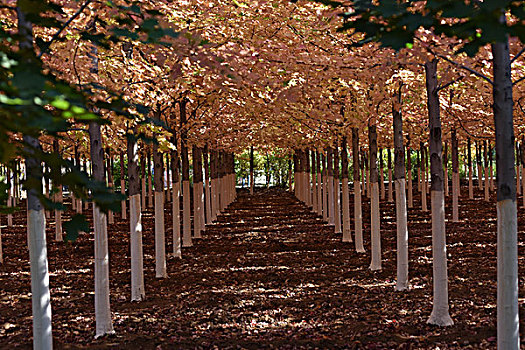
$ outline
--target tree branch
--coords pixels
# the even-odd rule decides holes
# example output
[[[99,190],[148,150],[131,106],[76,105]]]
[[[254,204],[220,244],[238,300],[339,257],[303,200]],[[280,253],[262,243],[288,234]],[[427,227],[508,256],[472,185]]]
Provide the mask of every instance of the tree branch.
[[[518,57],[525,52],[525,47],[524,47],[511,59],[510,63],[512,64]]]
[[[86,0],[84,4],[78,9],[72,17],[67,20],[59,30],[55,33],[51,39],[47,44],[42,50],[38,56],[39,59],[40,57],[48,51],[51,45],[67,27],[73,20],[81,14],[86,7],[90,4],[92,0]]]
[[[525,76],[523,76],[517,80],[511,84],[513,85],[513,86],[524,80],[525,80]]]

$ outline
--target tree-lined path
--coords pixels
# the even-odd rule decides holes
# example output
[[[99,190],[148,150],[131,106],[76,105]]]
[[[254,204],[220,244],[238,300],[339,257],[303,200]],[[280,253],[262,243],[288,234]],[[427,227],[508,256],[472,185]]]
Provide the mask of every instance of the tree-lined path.
[[[240,191],[238,197],[192,247],[185,249],[184,260],[169,258],[167,266],[169,278],[155,279],[154,234],[150,228],[144,231],[144,257],[146,300],[140,303],[129,302],[129,239],[125,232],[128,223],[118,220],[110,228],[110,273],[115,336],[96,340],[92,338],[93,266],[92,254],[93,240],[88,234],[81,235],[75,244],[63,246],[49,239],[51,294],[54,301],[54,332],[57,349],[69,344],[121,348],[154,348],[161,343],[166,348],[218,347],[223,348],[317,347],[357,348],[364,346],[379,348],[434,348],[440,344],[489,348],[495,345],[495,221],[485,219],[495,215],[493,206],[480,200],[465,201],[462,207],[467,219],[451,224],[451,213],[447,213],[448,225],[451,315],[457,325],[441,329],[425,322],[431,310],[431,240],[428,214],[416,209],[409,209],[410,246],[409,255],[411,259],[410,291],[395,292],[396,253],[394,206],[385,201],[381,201],[383,260],[383,271],[373,272],[368,269],[370,247],[369,204],[363,207],[366,254],[355,253],[354,243],[341,243],[341,236],[309,210],[290,193],[280,189],[258,190],[251,195],[245,190]],[[25,247],[10,254],[0,278],[0,313],[1,317],[0,340],[2,348],[29,347],[31,343],[25,332],[30,326],[31,305],[25,285],[29,282],[28,265],[24,260]],[[16,231],[3,236],[7,245],[12,246],[24,233],[22,214],[14,217]],[[153,209],[144,212],[144,227],[153,227]],[[525,216],[521,215],[520,232],[525,224]],[[52,227],[47,230],[50,239],[55,234]],[[171,251],[172,241],[168,239],[167,251]],[[167,202],[166,213],[170,212]]]

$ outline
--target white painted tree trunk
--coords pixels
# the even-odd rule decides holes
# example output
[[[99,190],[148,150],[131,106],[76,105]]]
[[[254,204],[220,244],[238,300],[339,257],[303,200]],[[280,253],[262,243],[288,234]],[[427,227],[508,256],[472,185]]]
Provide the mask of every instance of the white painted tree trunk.
[[[523,191],[524,194],[522,198],[523,202],[523,206],[525,209],[525,181],[522,181]],[[525,178],[525,168],[523,168],[522,171],[523,178]]]
[[[448,169],[447,164],[448,163],[444,162],[444,167],[443,165],[444,171],[444,193],[445,197],[448,197],[449,195],[449,184]]]
[[[253,195],[254,193],[254,172],[252,171],[250,171],[250,194]]]
[[[50,294],[46,239],[45,230],[45,215],[43,209],[37,210],[29,209],[27,219],[28,244],[29,248],[30,258],[31,287],[32,297],[33,331],[33,349],[38,350],[47,350],[53,348]]]
[[[396,290],[400,291],[408,289],[408,239],[407,216],[406,204],[405,187],[405,179],[395,179],[396,205],[396,219],[397,241],[397,273]]]
[[[130,235],[131,257],[131,301],[142,301],[145,297],[144,279],[143,258],[142,229],[141,210],[141,194],[137,194],[130,197]]]
[[[146,210],[146,196],[147,192],[146,183],[146,177],[142,178],[142,189],[141,194],[142,206],[142,210]]]
[[[449,314],[448,295],[448,281],[445,224],[444,201],[444,196],[442,191],[431,191],[432,221],[432,245],[433,249],[432,253],[433,259],[433,310],[427,323],[442,326],[449,326],[454,324]]]
[[[163,278],[167,277],[166,266],[165,241],[164,209],[164,192],[162,188],[160,191],[155,190],[155,234],[155,268],[156,278]]]
[[[452,217],[452,221],[455,222],[459,222],[459,173],[457,173],[453,172],[453,181],[452,186],[453,186],[452,190],[453,194],[452,208],[453,210]]]
[[[325,171],[325,175],[323,178],[323,192],[322,196],[323,204],[322,202],[323,212],[323,218],[327,223],[328,221],[328,180]]]
[[[183,226],[182,247],[192,247],[191,224],[191,218],[190,195],[190,184],[188,180],[183,180],[183,193],[182,191],[183,198]]]
[[[485,200],[487,203],[490,199],[490,183],[488,167],[486,167],[484,168],[485,180],[484,192]]]
[[[469,166],[469,180],[468,187],[469,195],[469,199],[473,199],[474,198],[473,191],[473,180],[472,176],[473,171],[472,166]]]
[[[518,278],[517,225],[517,205],[515,201],[510,199],[497,202],[497,274],[498,278],[497,287],[497,329],[498,349],[519,349],[518,288]]]
[[[108,334],[114,333],[110,308],[109,272],[109,258],[106,215],[95,205],[93,207],[94,232],[95,238],[95,246],[94,250],[95,258],[95,309],[96,329],[95,338]]]
[[[152,208],[154,205],[153,185],[153,174],[151,170],[151,165],[149,161],[148,164],[149,169],[148,186],[148,199],[147,197],[148,208]]]
[[[343,177],[342,184],[342,205],[343,223],[342,221],[343,227],[343,233],[342,242],[352,242],[350,223],[349,199],[349,185],[348,178]]]
[[[335,225],[335,203],[334,182],[334,178],[333,176],[329,176],[327,177],[328,185],[328,190],[327,188],[328,194],[328,224],[331,225]]]
[[[427,200],[427,195],[426,193],[427,189],[425,184],[424,181],[421,184],[421,190],[422,188],[421,195],[421,203],[423,213],[428,211]]]
[[[421,170],[422,169],[418,168],[418,175],[417,179],[418,183],[418,191],[421,192],[422,192],[422,185]]]
[[[13,193],[13,188],[10,188],[8,191],[8,195],[7,206],[9,207],[13,207],[14,200]],[[13,225],[13,215],[12,213],[8,213],[7,216],[7,225],[8,227],[12,227]]]
[[[341,216],[341,197],[340,182],[338,177],[334,177],[334,210],[335,229],[335,233],[342,233]]]
[[[212,218],[211,216],[212,221],[215,221],[217,217],[218,209],[218,204],[217,206],[218,200],[218,179],[216,178],[212,178],[211,181],[211,206],[212,214],[211,212]]]
[[[494,183],[493,169],[491,165],[489,168],[490,190],[490,191],[494,191],[495,188]]]
[[[381,254],[381,247],[380,224],[379,197],[379,188],[378,183],[371,183],[371,261],[370,268],[372,271],[381,270],[381,265],[382,261]]]
[[[516,168],[516,175],[517,173],[516,180],[517,194],[520,195],[521,193],[521,187],[520,183],[523,181],[520,181],[520,173],[522,178],[523,176],[523,171],[522,173],[521,162]]]
[[[407,204],[408,208],[413,208],[413,187],[412,174],[411,169],[409,169],[408,174],[408,178],[407,182],[408,188],[407,194],[408,192],[407,200]]]
[[[200,182],[196,184],[197,190],[197,195],[194,200],[197,202],[197,208],[196,215],[198,218],[199,226],[198,230],[195,233],[195,238],[202,238],[202,232],[205,228],[204,206],[203,189],[203,184],[204,183]]]
[[[173,256],[177,258],[182,258],[181,247],[180,221],[180,181],[176,181],[178,182],[173,183],[172,208],[172,215],[173,237]]]
[[[127,212],[126,203],[126,199],[125,199],[121,201],[121,216],[123,220],[126,220],[127,218]],[[121,194],[126,195],[125,180],[123,179],[121,179]]]
[[[361,253],[365,252],[363,241],[362,220],[362,211],[361,184],[359,180],[354,179],[354,224],[355,236],[356,252]]]
[[[55,210],[55,240],[58,241],[63,241],[63,237],[62,218],[62,211],[58,210]],[[58,202],[61,203],[63,202],[63,190],[62,185],[58,184],[58,192],[56,193],[56,197]]]
[[[317,178],[317,211],[318,215],[322,216],[323,214],[323,195],[321,178],[321,174],[318,172],[316,176]]]
[[[317,180],[316,176],[314,172],[312,172],[312,178],[311,183],[312,181],[312,187],[311,191],[312,195],[312,211],[316,213],[318,212],[318,203],[317,194],[318,196],[317,187]]]
[[[379,167],[380,175],[380,196],[381,200],[385,200],[386,198],[386,193],[384,181],[385,180],[384,175],[384,170],[382,164],[383,164],[382,159],[380,162],[381,166]],[[382,151],[380,154],[380,157],[382,157]]]
[[[388,170],[388,202],[393,202],[393,189],[392,174],[392,170],[390,167]]]
[[[210,187],[210,181],[208,177],[205,180],[205,188],[204,192],[205,198],[205,219],[207,224],[211,224],[212,222],[211,198]]]

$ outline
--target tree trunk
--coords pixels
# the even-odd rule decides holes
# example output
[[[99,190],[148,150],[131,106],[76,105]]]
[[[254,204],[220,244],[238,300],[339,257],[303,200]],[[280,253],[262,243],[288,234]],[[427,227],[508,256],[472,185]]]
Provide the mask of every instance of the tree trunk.
[[[193,175],[194,184],[193,188],[194,200],[194,238],[202,238],[201,232],[204,230],[204,212],[203,189],[203,183],[202,160],[202,151],[199,147],[193,146]]]
[[[481,146],[476,141],[476,156],[477,170],[478,186],[479,190],[483,190],[482,172],[481,169]]]
[[[106,169],[107,173],[107,177],[108,187],[112,188],[114,187],[112,171],[113,167],[112,166],[112,157],[109,149],[108,147],[107,152]],[[107,223],[110,224],[114,224],[114,215],[112,211],[108,211],[107,219]],[[79,201],[79,207],[82,208],[82,204],[80,198]]]
[[[180,215],[180,162],[177,150],[171,153],[172,181],[173,186],[172,189],[173,192],[172,197],[172,224],[173,230],[172,234],[173,246],[173,256],[177,258],[182,258],[181,247]],[[176,140],[174,140],[174,144],[176,144]]]
[[[413,208],[413,191],[412,170],[412,162],[411,155],[410,140],[408,136],[407,137],[407,159],[408,179],[407,183],[408,187],[407,200],[407,207],[409,208]]]
[[[318,213],[317,184],[317,176],[315,151],[313,149],[311,152],[311,172],[312,194],[312,209],[314,213]]]
[[[400,291],[408,289],[408,239],[407,216],[405,188],[405,154],[403,144],[402,114],[400,108],[400,103],[396,103],[393,107],[393,122],[394,144],[394,171],[396,199],[396,220],[397,242],[397,273],[396,290]]]
[[[323,187],[322,200],[323,214],[322,214],[324,222],[328,222],[328,190],[327,169],[327,156],[325,151],[323,151],[322,158],[323,167],[322,176]]]
[[[339,164],[339,152],[337,143],[334,150],[334,211],[335,229],[335,233],[342,233],[341,220],[340,193],[340,189]]]
[[[446,198],[449,194],[448,165],[448,142],[445,141],[444,144],[443,164],[444,172],[444,194]],[[454,182],[454,179],[451,180]],[[452,177],[454,176],[453,174]]]
[[[514,141],[512,85],[508,37],[505,42],[492,44],[494,85],[493,86],[493,108],[495,123],[496,145],[497,199],[497,214],[498,218],[497,233],[497,273],[498,277],[497,290],[497,333],[498,349],[519,349],[518,280],[517,231],[517,212],[513,145]],[[502,14],[502,20],[506,19]]]
[[[371,202],[371,261],[370,268],[372,271],[381,270],[382,261],[381,254],[380,218],[379,205],[379,185],[378,180],[377,157],[377,135],[376,126],[374,125],[369,127],[370,172]]]
[[[203,162],[205,173],[205,188],[204,192],[205,196],[205,219],[207,225],[212,223],[211,199],[210,184],[210,175],[209,154],[208,145],[206,144],[203,150],[203,158],[204,164]]]
[[[111,317],[109,287],[109,261],[108,244],[106,215],[97,205],[93,205],[93,221],[95,241],[94,276],[95,274],[95,303],[96,337],[102,336],[114,332]],[[102,145],[102,138],[99,124],[93,122],[89,124],[90,148],[90,153],[93,176],[95,180],[106,183],[104,167],[104,151]]]
[[[141,197],[144,198],[145,186],[144,176],[142,176],[142,192],[141,189],[141,179],[139,176],[138,165],[139,157],[138,146],[136,142],[133,138],[137,132],[137,128],[135,128],[132,135],[128,135],[127,145],[129,198],[130,204],[130,233],[131,267],[131,301],[142,301],[145,297],[143,260],[142,228],[141,207]],[[142,170],[146,169],[143,166]]]
[[[484,198],[487,203],[490,199],[490,183],[488,167],[489,167],[488,160],[488,152],[487,141],[485,140],[483,144],[484,164],[484,173],[485,179],[484,194]]]
[[[211,216],[212,222],[216,220],[219,211],[218,204],[219,195],[218,190],[219,192],[218,185],[218,153],[215,149],[210,152],[210,165],[211,187],[211,206],[212,214],[211,212],[212,218]]]
[[[521,152],[520,157],[521,163],[520,161],[521,167],[521,172],[523,177],[525,178],[525,152]],[[521,183],[523,187],[523,191],[524,195],[522,197],[523,202],[523,206],[525,209],[525,181],[522,181]],[[524,144],[525,142],[525,136],[522,136],[522,144]],[[519,173],[518,175],[515,177],[519,177]]]
[[[467,139],[467,146],[468,166],[468,174],[469,178],[468,183],[469,199],[473,199],[474,198],[473,193],[473,174],[472,161],[471,144],[471,140],[469,136]]]
[[[55,208],[55,241],[63,241],[62,217],[62,211]],[[57,191],[55,195],[55,201],[59,203],[63,203],[63,188],[62,184],[55,184],[56,189]],[[55,138],[53,141],[53,152],[56,154],[60,154],[59,143],[58,139]],[[61,171],[61,169],[54,169],[57,171]]]
[[[517,170],[516,182],[517,194],[519,195],[521,194],[520,175],[521,174],[522,174],[521,170],[520,155],[521,146],[517,140],[515,145],[516,157],[516,172]]]
[[[292,159],[291,161],[292,156],[290,155],[289,154],[288,161],[288,191],[291,192],[292,192]]]
[[[328,224],[334,226],[335,224],[335,200],[334,191],[333,156],[333,149],[328,147],[327,154],[327,184],[328,202],[327,200],[328,208]]]
[[[120,152],[120,165],[121,189],[121,193],[122,195],[126,195],[125,176],[124,156],[124,152]],[[121,201],[121,216],[122,220],[127,220],[127,216],[126,199],[125,199]]]
[[[443,178],[442,151],[440,111],[438,93],[437,70],[437,58],[425,63],[427,98],[427,104],[429,116],[429,127],[430,131],[429,146],[431,165],[431,194],[432,228],[433,282],[433,309],[427,323],[442,326],[452,325],[453,322],[449,315],[448,296],[447,258],[446,253],[445,216],[443,184]]]
[[[420,145],[421,155],[420,169],[421,171],[421,204],[423,213],[428,211],[427,198],[427,186],[426,181],[427,177],[426,173],[427,173],[426,169],[427,163],[427,156],[424,145],[421,141]]]
[[[456,135],[456,131],[454,128],[452,131],[452,190],[453,194],[452,207],[452,222],[459,222],[459,174],[458,170],[459,166],[458,147],[458,140]]]
[[[147,169],[148,175],[147,179],[148,197],[147,203],[148,208],[152,208],[154,205],[153,186],[153,182],[152,163],[151,154],[149,150],[148,149],[147,158]]]
[[[141,167],[141,174],[142,184],[141,199],[142,209],[146,211],[146,196],[147,192],[146,181],[146,159],[144,150],[142,148],[140,165]]]
[[[354,127],[352,129],[352,145],[353,167],[354,172],[353,176],[354,206],[354,219],[355,241],[356,251],[360,253],[364,253],[365,251],[363,243],[362,220],[361,185],[360,178],[359,145],[359,132],[358,128]]]
[[[348,176],[349,178],[348,164],[347,141],[346,136],[343,136],[342,141],[341,155],[342,177],[342,199],[343,233],[342,242],[352,242],[351,230],[350,226],[349,191],[349,183]]]
[[[390,149],[391,148],[387,149],[388,155],[388,202],[393,202],[393,195],[392,176],[392,170],[391,151]]]
[[[182,247],[192,247],[191,222],[191,207],[189,173],[189,163],[187,143],[186,119],[187,121],[186,112],[187,99],[184,99],[179,102],[180,114],[181,140],[182,173],[183,193],[183,224]]]
[[[170,154],[166,152],[165,165],[164,177],[165,181],[165,189],[164,194],[165,202],[170,202],[171,200],[171,193],[170,189],[171,185],[170,172],[171,167],[170,162]]]
[[[14,178],[14,171],[13,173],[9,167],[7,170],[7,179],[9,187],[8,189],[8,193],[7,206],[9,207],[13,207],[14,205],[14,195],[15,191]],[[13,214],[8,212],[7,217],[7,226],[12,228],[13,224]]]
[[[164,172],[163,155],[159,150],[157,144],[153,144],[154,179],[155,192],[154,195],[155,207],[154,205],[155,217],[155,272],[156,278],[163,278],[167,277],[166,267],[165,238],[164,206],[164,181],[163,176]],[[156,111],[155,119],[160,120],[160,111]]]
[[[249,163],[250,169],[250,194],[253,195],[254,193],[254,149],[252,145],[250,148],[250,159]]]
[[[386,194],[384,180],[385,180],[384,175],[383,153],[383,148],[379,148],[379,174],[380,180],[379,178],[380,188],[380,196],[381,200],[385,200],[386,198]]]
[[[319,152],[320,151],[316,151],[316,168],[317,190],[317,214],[320,216],[324,215],[323,214],[323,197],[322,187],[321,166],[321,156]]]

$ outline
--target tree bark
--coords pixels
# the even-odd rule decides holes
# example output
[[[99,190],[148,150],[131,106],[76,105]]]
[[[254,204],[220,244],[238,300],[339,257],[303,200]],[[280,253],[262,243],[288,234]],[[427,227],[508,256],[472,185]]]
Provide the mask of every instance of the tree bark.
[[[141,199],[142,209],[146,211],[146,196],[147,192],[146,181],[146,161],[145,152],[142,147],[140,166],[141,166],[142,191],[141,194]]]
[[[193,175],[194,184],[193,188],[194,200],[194,238],[200,238],[202,237],[201,233],[204,229],[204,213],[203,190],[203,184],[202,161],[202,151],[200,147],[193,146]]]
[[[394,172],[396,196],[396,220],[397,242],[397,273],[396,290],[400,291],[408,289],[408,239],[407,216],[405,188],[405,155],[403,143],[403,137],[402,114],[400,108],[400,102],[393,105],[393,122],[394,144]]]
[[[328,224],[334,226],[335,226],[335,206],[334,179],[333,168],[334,170],[333,161],[333,149],[328,147],[327,154],[327,183],[328,203],[327,201],[328,207]]]
[[[191,231],[191,207],[189,173],[189,163],[187,141],[186,120],[187,122],[186,110],[187,100],[185,99],[179,102],[180,118],[181,140],[182,173],[183,193],[183,224],[182,247],[190,247],[193,245]]]
[[[135,127],[133,135],[128,135],[127,143],[128,171],[128,180],[130,204],[130,227],[131,273],[131,301],[142,301],[145,297],[143,260],[142,228],[141,207],[141,197],[145,194],[144,185],[146,185],[142,176],[142,192],[141,189],[141,180],[138,167],[139,154],[137,142],[133,138],[137,131]]]
[[[95,284],[95,303],[96,337],[102,336],[114,332],[111,318],[109,286],[109,259],[107,229],[106,215],[97,205],[93,205],[93,220],[95,241],[94,258],[95,262],[94,266]],[[89,124],[90,148],[90,153],[93,176],[95,180],[106,183],[104,167],[104,152],[102,144],[102,138],[99,124],[93,122]]]
[[[208,145],[206,144],[203,150],[203,158],[204,164],[203,162],[205,173],[205,200],[205,219],[207,225],[212,223],[211,199],[210,184],[210,175],[209,154]]]
[[[313,212],[318,213],[317,184],[317,180],[316,159],[316,154],[314,150],[312,150],[311,153],[311,172],[312,194],[312,208]]]
[[[370,172],[371,202],[371,261],[370,268],[372,271],[381,270],[382,266],[381,247],[380,224],[379,199],[379,185],[378,180],[377,157],[377,133],[376,126],[373,125],[369,127]]]
[[[121,190],[121,194],[126,195],[125,176],[124,155],[124,151],[120,152],[120,167],[121,187],[120,185]],[[122,220],[127,220],[127,216],[126,199],[125,199],[121,201],[121,216]]]
[[[151,154],[148,148],[147,157],[147,171],[148,175],[147,180],[147,187],[148,191],[147,200],[147,204],[148,208],[152,208],[154,206],[153,193],[153,182],[152,163]]]
[[[250,159],[249,163],[250,169],[250,194],[253,195],[254,193],[254,149],[252,145],[250,148]]]
[[[473,199],[474,198],[473,193],[473,174],[472,161],[471,144],[471,140],[469,136],[467,139],[467,146],[468,166],[468,174],[469,178],[468,183],[469,199]]]
[[[173,246],[172,252],[174,257],[178,258],[182,258],[181,245],[180,215],[180,190],[181,186],[180,179],[180,162],[177,150],[171,153],[172,181],[173,186],[172,189],[173,192],[172,197],[172,222],[173,230],[172,234]],[[174,144],[176,144],[176,140],[174,137]]]
[[[342,233],[343,231],[342,242],[352,242],[350,223],[349,198],[349,183],[348,176],[349,178],[348,164],[347,141],[346,135],[342,137],[341,159],[342,173],[341,171],[342,179],[342,212],[343,220],[342,224],[343,228]]]
[[[427,156],[423,142],[420,142],[421,159],[420,163],[421,179],[421,204],[423,213],[428,211],[427,198],[427,186],[426,181],[427,177],[426,174]]]
[[[442,149],[440,111],[438,93],[437,70],[437,58],[425,63],[427,98],[427,105],[429,116],[429,127],[430,131],[429,144],[431,175],[431,199],[432,221],[432,244],[433,266],[433,309],[427,323],[442,326],[452,325],[453,322],[449,315],[448,296],[447,258],[446,253],[445,218],[443,176]]]
[[[392,176],[392,170],[391,151],[390,149],[391,148],[387,149],[388,155],[388,202],[393,202],[393,195]]]
[[[449,194],[448,165],[448,142],[445,141],[444,144],[443,164],[444,174],[444,194],[446,198]],[[451,180],[454,181],[454,179]]]
[[[385,180],[384,175],[383,153],[383,148],[379,148],[379,174],[380,180],[379,178],[380,188],[380,196],[381,200],[385,200],[386,198],[386,193],[384,181]],[[387,166],[388,168],[388,163]]]
[[[323,197],[322,187],[321,166],[321,156],[319,152],[320,151],[316,151],[316,168],[317,190],[317,214],[320,216],[324,215],[323,214]]]
[[[166,267],[165,238],[164,206],[164,181],[163,176],[164,172],[163,155],[159,150],[158,145],[154,143],[153,148],[154,176],[154,185],[155,189],[154,193],[155,229],[155,270],[156,278],[163,278],[167,277]],[[155,119],[160,120],[160,111],[156,111]]]
[[[487,141],[485,140],[483,144],[484,164],[484,173],[485,179],[484,194],[484,198],[487,203],[490,199],[490,186],[489,171],[488,169],[489,165]]]
[[[114,187],[112,169],[113,171],[112,162],[112,158],[109,147],[107,150],[106,168],[107,174],[107,179],[108,187],[112,188]],[[114,215],[112,211],[110,211],[112,210],[108,211],[107,220],[107,224],[114,224]],[[80,199],[79,200],[79,207],[82,208],[82,203]]]
[[[410,140],[408,136],[407,137],[407,166],[408,178],[407,185],[408,183],[407,200],[407,207],[409,208],[413,208],[413,191],[412,170],[412,162],[411,155]]]
[[[62,215],[62,211],[55,208],[55,241],[63,241]],[[63,203],[63,188],[62,184],[55,184],[57,191],[55,195],[55,201],[59,203]],[[58,139],[55,138],[53,141],[53,152],[56,154],[60,154],[59,143]],[[56,169],[56,171],[60,171],[63,169]]]
[[[456,131],[454,128],[452,131],[452,188],[453,195],[452,206],[452,222],[459,222],[459,171],[458,140],[456,135]]]
[[[354,127],[352,129],[352,145],[353,167],[354,172],[353,176],[354,206],[354,219],[355,241],[356,251],[360,253],[364,253],[365,251],[363,243],[362,220],[361,186],[360,177],[359,146],[359,132],[358,128]]]
[[[323,150],[322,157],[323,168],[322,175],[323,189],[322,198],[323,204],[322,202],[323,211],[322,215],[325,222],[328,222],[328,196],[327,192],[328,190],[327,169],[327,158],[326,151]]]
[[[498,278],[497,289],[497,335],[498,349],[519,349],[518,280],[517,229],[517,212],[515,178],[514,155],[513,103],[510,59],[508,37],[504,42],[492,44],[494,85],[493,86],[493,108],[495,123],[496,145],[497,199],[497,214],[498,218],[497,233],[497,274]],[[504,14],[501,21],[505,20]]]

